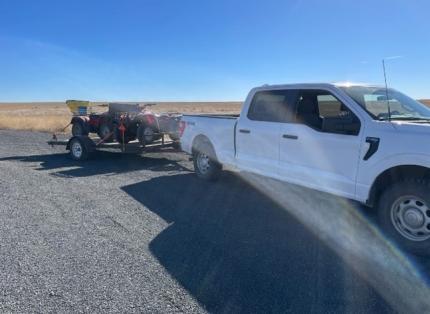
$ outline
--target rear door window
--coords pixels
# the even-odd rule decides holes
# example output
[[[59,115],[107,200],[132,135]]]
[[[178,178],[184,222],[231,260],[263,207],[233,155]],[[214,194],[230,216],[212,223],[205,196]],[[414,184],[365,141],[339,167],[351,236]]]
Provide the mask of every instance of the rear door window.
[[[289,122],[293,117],[293,110],[298,91],[292,90],[273,90],[271,91],[262,91],[255,94],[250,106],[248,113],[248,117],[250,120],[271,122]]]

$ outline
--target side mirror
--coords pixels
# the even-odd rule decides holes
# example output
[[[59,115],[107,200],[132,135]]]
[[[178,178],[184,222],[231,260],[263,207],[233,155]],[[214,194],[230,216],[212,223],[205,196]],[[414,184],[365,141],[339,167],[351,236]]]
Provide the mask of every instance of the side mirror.
[[[322,129],[324,132],[351,135],[358,135],[361,125],[359,119],[352,114],[348,114],[344,116],[332,117],[327,117],[323,118],[323,127]]]

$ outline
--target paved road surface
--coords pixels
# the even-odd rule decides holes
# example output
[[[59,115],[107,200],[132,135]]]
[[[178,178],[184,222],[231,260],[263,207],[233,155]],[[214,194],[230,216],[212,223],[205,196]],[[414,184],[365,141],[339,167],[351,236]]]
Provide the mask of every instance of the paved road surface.
[[[300,212],[290,211],[284,207],[292,197],[282,202],[270,193],[276,191],[287,196],[279,186],[266,191],[260,185],[265,181],[226,173],[217,183],[201,182],[190,172],[191,164],[186,156],[178,153],[151,154],[147,156],[123,156],[117,153],[100,153],[95,160],[80,163],[69,160],[61,147],[51,148],[45,144],[49,134],[0,130],[0,312],[187,312],[241,312],[245,313],[256,312],[367,312],[384,313],[404,309],[410,304],[396,303],[398,296],[381,290],[400,289],[384,281],[387,276],[394,277],[409,265],[409,259],[392,266],[394,274],[388,275],[355,255],[364,246],[347,236],[338,241],[330,236],[330,229],[338,230],[345,220],[357,224],[350,216],[316,216],[306,204]],[[430,267],[425,259],[412,266],[414,270],[421,266],[423,273],[416,275],[419,281]],[[292,190],[306,199],[317,192],[302,190]],[[352,252],[338,250],[343,247],[354,248]],[[356,231],[355,239],[364,237]],[[381,281],[387,289],[380,289]]]

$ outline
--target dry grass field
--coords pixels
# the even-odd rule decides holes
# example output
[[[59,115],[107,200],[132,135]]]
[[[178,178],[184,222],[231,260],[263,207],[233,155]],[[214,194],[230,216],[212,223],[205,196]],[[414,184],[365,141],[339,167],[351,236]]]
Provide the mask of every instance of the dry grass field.
[[[14,129],[36,131],[59,132],[70,122],[72,116],[65,103],[0,103],[0,129]],[[157,105],[151,108],[154,112],[170,112],[193,113],[236,113],[240,112],[241,102],[204,102],[200,103],[194,102],[156,102]],[[101,112],[106,111],[106,107],[100,106],[103,103],[96,103],[92,110],[96,112]],[[70,126],[66,131],[70,131]]]
[[[0,129],[11,129],[37,131],[58,132],[62,130],[70,121],[72,115],[64,103],[56,102],[50,103],[0,103]],[[170,112],[193,113],[239,113],[242,102],[157,102],[155,106],[151,109],[156,112]],[[106,107],[98,106],[94,106],[93,110],[97,112],[105,111]],[[421,100],[421,101],[430,107],[430,100]],[[96,105],[100,105],[103,103],[96,103]],[[70,127],[66,131],[70,131]]]
[[[420,101],[430,107],[430,100],[420,100]]]

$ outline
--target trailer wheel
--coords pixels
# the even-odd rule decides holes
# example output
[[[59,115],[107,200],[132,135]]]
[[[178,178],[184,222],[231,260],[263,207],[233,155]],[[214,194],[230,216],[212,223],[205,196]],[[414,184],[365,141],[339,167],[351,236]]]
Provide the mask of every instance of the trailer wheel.
[[[70,149],[70,157],[74,160],[80,161],[88,159],[88,149],[83,141],[78,138],[74,138],[70,141],[69,145]]]
[[[74,122],[72,128],[72,135],[75,136],[81,136],[88,135],[88,133],[83,123],[81,122]]]

